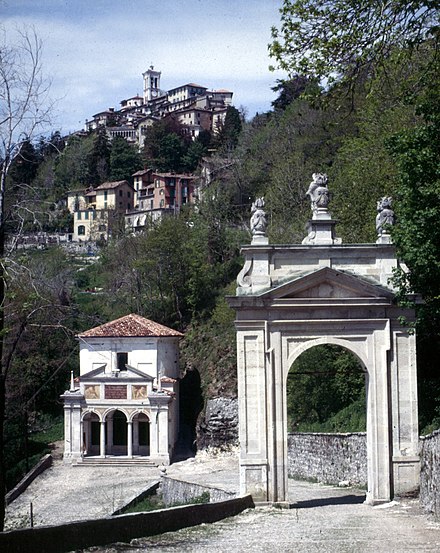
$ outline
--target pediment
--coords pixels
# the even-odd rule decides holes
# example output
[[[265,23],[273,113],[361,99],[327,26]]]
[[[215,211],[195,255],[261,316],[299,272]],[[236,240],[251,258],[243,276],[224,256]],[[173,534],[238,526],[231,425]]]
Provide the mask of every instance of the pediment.
[[[263,298],[274,299],[287,299],[292,298],[305,299],[309,298],[318,299],[324,299],[385,298],[389,300],[394,297],[394,293],[389,289],[379,284],[375,284],[355,275],[326,267],[311,273],[297,277],[269,291],[262,295]]]
[[[148,381],[153,381],[155,378],[129,365],[127,365],[127,369],[123,371],[118,374],[118,378],[121,380],[130,379],[136,378],[137,379],[141,378]],[[101,366],[80,376],[81,380],[98,380],[112,378],[116,376],[112,373],[105,372],[106,365]]]

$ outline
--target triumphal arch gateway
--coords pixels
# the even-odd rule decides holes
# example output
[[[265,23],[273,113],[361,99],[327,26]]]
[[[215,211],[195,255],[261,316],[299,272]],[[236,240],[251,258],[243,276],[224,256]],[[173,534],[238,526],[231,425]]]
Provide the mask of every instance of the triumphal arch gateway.
[[[414,320],[414,311],[396,306],[395,293],[390,278],[398,264],[388,231],[394,215],[388,197],[379,202],[376,223],[378,234],[377,242],[372,244],[343,244],[336,236],[335,223],[328,209],[329,194],[326,175],[314,174],[308,193],[312,203],[312,217],[308,225],[308,234],[300,245],[270,245],[266,236],[266,221],[263,198],[255,200],[251,222],[252,244],[243,247],[244,265],[238,277],[236,296],[227,299],[236,312],[240,455],[240,493],[251,493],[257,502],[282,504],[288,502],[287,475],[287,429],[286,384],[288,371],[299,355],[309,348],[322,344],[336,344],[349,350],[359,359],[366,373],[367,421],[367,502],[372,504],[389,501],[394,496],[418,489],[419,472],[415,335],[402,322],[402,316],[408,325]]]

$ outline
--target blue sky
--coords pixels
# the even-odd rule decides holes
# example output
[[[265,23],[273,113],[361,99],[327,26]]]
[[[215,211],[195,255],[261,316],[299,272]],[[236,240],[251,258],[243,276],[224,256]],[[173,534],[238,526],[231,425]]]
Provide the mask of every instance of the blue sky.
[[[188,82],[195,82],[209,88],[225,88],[234,91],[234,105],[246,107],[249,115],[268,110],[275,95],[270,89],[283,74],[270,72],[268,68],[271,62],[267,51],[271,26],[279,24],[279,9],[282,0],[38,0],[0,0],[0,25],[9,33],[17,26],[32,25],[44,43],[44,71],[52,80],[52,97],[58,99],[55,127],[67,132],[82,128],[86,119],[108,107],[118,108],[121,100],[142,92],[142,74],[151,64],[162,72],[161,87],[166,90]]]

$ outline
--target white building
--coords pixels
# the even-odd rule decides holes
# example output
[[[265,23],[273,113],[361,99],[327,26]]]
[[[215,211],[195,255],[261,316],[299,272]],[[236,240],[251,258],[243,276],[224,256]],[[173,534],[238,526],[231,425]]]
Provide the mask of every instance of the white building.
[[[135,314],[131,314],[81,333],[78,337],[80,344],[80,377],[72,381],[70,389],[63,394],[65,418],[65,442],[64,461],[68,463],[80,462],[89,457],[97,457],[103,460],[116,456],[122,456],[130,459],[136,456],[143,456],[156,463],[169,463],[177,440],[179,421],[178,389],[180,376],[179,365],[179,340],[183,335],[179,332]]]

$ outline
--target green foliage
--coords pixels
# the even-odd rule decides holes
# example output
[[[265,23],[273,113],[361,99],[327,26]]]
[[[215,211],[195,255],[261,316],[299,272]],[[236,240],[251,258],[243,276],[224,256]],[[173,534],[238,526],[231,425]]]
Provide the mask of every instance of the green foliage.
[[[140,155],[135,147],[130,144],[122,137],[117,136],[113,139],[112,144],[110,158],[110,179],[113,181],[127,180],[132,183],[132,175],[143,167]]]
[[[323,424],[328,421],[343,409],[360,400],[363,404],[365,412],[365,374],[358,359],[348,351],[338,346],[332,345],[318,346],[306,351],[296,360],[289,372],[287,380],[287,411],[291,430],[314,431],[317,427],[324,428]],[[346,419],[342,413],[334,422],[340,425]]]
[[[93,143],[93,147],[88,160],[88,170],[89,176],[88,180],[90,185],[96,186],[108,180],[110,171],[110,157],[112,148],[105,131],[103,128],[99,128],[94,135]]]
[[[66,194],[69,190],[73,190],[86,187],[88,183],[89,173],[89,160],[93,147],[93,136],[91,135],[88,137],[71,137],[66,147],[61,154],[57,158],[55,164],[55,176],[57,189],[62,193]]]
[[[432,0],[419,0],[407,1],[393,0],[385,3],[375,1],[359,2],[355,0],[284,0],[281,9],[281,24],[279,29],[273,27],[272,32],[273,41],[269,48],[270,54],[280,68],[287,71],[289,75],[296,74],[326,78],[330,84],[340,80],[353,84],[363,71],[379,67],[393,54],[396,46],[410,46],[404,53],[410,56],[412,50],[425,40],[431,30],[435,35],[438,24],[438,6]],[[399,58],[399,63],[405,63],[409,58]]]
[[[230,152],[236,148],[242,128],[242,123],[239,111],[233,106],[228,106],[227,109],[225,118],[223,123],[219,124],[217,129],[215,129],[214,146],[225,153]]]
[[[191,152],[187,152],[191,142],[190,138],[184,135],[183,127],[176,121],[170,117],[156,122],[148,129],[144,144],[143,158],[146,165],[158,171],[167,171],[182,172],[189,164],[193,165],[194,161],[195,145]]]

